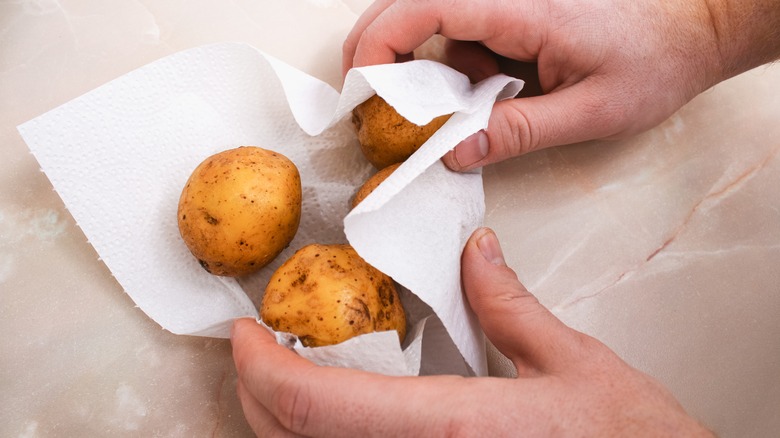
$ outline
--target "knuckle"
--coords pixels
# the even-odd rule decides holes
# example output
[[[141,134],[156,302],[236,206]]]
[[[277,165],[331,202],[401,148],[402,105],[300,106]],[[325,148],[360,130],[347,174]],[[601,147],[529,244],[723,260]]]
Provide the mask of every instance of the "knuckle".
[[[529,293],[524,294],[508,294],[498,298],[503,298],[507,304],[507,308],[515,315],[526,318],[532,316],[537,316],[546,315],[548,312],[546,308],[540,304],[537,298]]]
[[[277,411],[276,417],[283,426],[291,431],[298,432],[305,430],[312,408],[310,389],[308,385],[299,383],[292,381],[288,381],[277,388],[274,397],[274,405]]]
[[[448,151],[441,159],[444,164],[450,169],[454,171],[459,171],[463,169],[463,168],[457,160],[454,155],[454,151]]]
[[[525,289],[515,278],[497,286],[490,301],[496,308],[495,311],[503,311],[518,315],[526,316],[539,313],[546,313],[547,311],[540,303],[536,297]]]
[[[521,155],[536,150],[539,146],[539,136],[535,126],[530,122],[530,118],[520,106],[515,104],[509,104],[504,108],[494,120],[492,120],[494,126],[488,128],[488,134],[494,137],[490,138],[491,152],[497,159],[507,158]]]

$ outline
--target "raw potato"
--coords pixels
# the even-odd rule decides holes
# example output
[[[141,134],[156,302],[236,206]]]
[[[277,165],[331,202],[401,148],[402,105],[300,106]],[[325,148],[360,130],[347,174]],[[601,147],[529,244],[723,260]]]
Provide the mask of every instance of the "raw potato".
[[[188,248],[206,270],[214,275],[238,277],[257,271],[274,259],[293,239],[298,229],[301,213],[301,182],[297,167],[286,157],[279,153],[252,146],[245,146],[224,151],[206,159],[193,171],[181,194],[178,209],[178,224],[181,235]]]
[[[377,187],[403,163],[397,163],[382,169],[369,178],[358,190],[352,200],[351,207],[354,208]]]
[[[352,121],[355,125],[362,151],[368,160],[378,169],[382,169],[390,165],[404,161],[409,157],[424,143],[448,120],[451,115],[439,116],[423,127],[410,122],[396,112],[394,108],[378,95],[374,95],[354,109]]]
[[[377,331],[396,330],[402,343],[406,333],[406,317],[396,289],[392,279],[364,261],[351,246],[311,244],[300,249],[272,275],[263,298],[260,313],[262,320],[274,330],[292,333],[298,336],[304,346],[313,347],[336,344],[358,335]]]

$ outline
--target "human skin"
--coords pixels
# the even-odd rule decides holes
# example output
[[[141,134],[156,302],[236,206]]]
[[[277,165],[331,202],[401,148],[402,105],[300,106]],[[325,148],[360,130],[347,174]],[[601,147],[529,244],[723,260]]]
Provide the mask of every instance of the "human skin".
[[[317,366],[277,343],[268,331],[251,319],[236,320],[232,334],[233,354],[238,372],[238,393],[247,419],[257,436],[313,436],[336,437],[373,436],[589,436],[711,436],[710,432],[688,415],[668,391],[650,377],[632,368],[596,339],[567,327],[538,302],[519,281],[513,270],[506,265],[497,238],[490,229],[477,229],[467,243],[462,256],[462,278],[467,297],[487,337],[517,368],[517,378],[468,378],[456,376],[392,377],[348,369]]]
[[[487,129],[473,135],[444,157],[444,163],[454,170],[468,170],[542,148],[596,139],[622,138],[654,127],[695,96],[718,82],[780,57],[780,0],[647,0],[639,1],[607,0],[468,1],[460,0],[380,0],[370,6],[360,18],[344,43],[343,71],[359,66],[393,62],[397,59],[408,59],[410,53],[435,33],[450,39],[449,63],[477,81],[500,71],[495,54],[508,59],[535,63],[542,95],[498,102],[494,107]]]
[[[362,15],[344,44],[344,72],[353,67],[409,59],[411,52],[435,33],[449,38],[449,62],[475,82],[500,71],[496,53],[506,59],[535,63],[542,95],[497,102],[486,129],[470,137],[442,159],[453,170],[469,170],[538,149],[599,138],[617,138],[640,132],[661,122],[696,95],[722,80],[780,57],[780,0],[672,0],[510,1],[379,0]],[[530,294],[506,265],[493,232],[479,228],[467,243],[461,259],[464,291],[488,339],[516,365],[518,378],[466,378],[453,376],[389,377],[353,370],[317,366],[276,344],[272,336],[252,320],[236,320],[232,336],[233,352],[238,372],[238,393],[249,424],[259,436],[517,436],[711,436],[710,432],[687,414],[670,393],[650,377],[630,367],[599,341],[565,326]]]

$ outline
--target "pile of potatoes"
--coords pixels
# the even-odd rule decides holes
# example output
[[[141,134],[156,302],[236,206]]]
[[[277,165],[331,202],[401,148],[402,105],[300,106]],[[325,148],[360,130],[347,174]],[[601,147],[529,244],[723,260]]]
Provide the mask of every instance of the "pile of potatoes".
[[[437,117],[427,124],[422,126],[414,124],[403,117],[379,95],[375,95],[354,108],[352,115],[352,121],[355,127],[362,152],[367,159],[378,171],[364,183],[354,196],[352,202],[352,208],[354,208],[427,141],[434,133],[444,125],[452,114]]]
[[[302,200],[301,179],[296,165],[282,154],[256,146],[243,146],[221,152],[207,158],[195,168],[183,189],[178,203],[178,225],[183,241],[205,270],[214,275],[240,277],[256,272],[274,260],[292,241],[300,225]],[[311,244],[299,249],[273,273],[265,292],[260,309],[261,319],[274,330],[295,334],[305,346],[312,347],[336,344],[358,335],[377,331],[396,330],[402,343],[406,333],[406,318],[395,284],[392,279],[363,260],[350,245]],[[353,110],[353,119],[364,156],[379,170],[360,188],[352,200],[353,208],[444,124],[449,116],[442,116],[421,127],[406,120],[376,94]]]

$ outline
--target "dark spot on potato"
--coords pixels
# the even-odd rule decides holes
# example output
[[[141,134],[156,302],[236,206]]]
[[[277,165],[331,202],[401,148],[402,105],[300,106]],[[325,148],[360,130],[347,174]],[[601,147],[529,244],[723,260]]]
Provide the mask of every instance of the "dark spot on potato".
[[[212,273],[212,272],[209,266],[208,262],[204,261],[206,260],[198,259],[199,264],[204,268],[207,272]]]
[[[316,338],[310,335],[302,335],[304,336],[299,336],[299,339],[303,345],[307,347],[316,346]]]
[[[392,283],[384,279],[378,286],[377,290],[380,301],[383,307],[388,307],[394,304],[394,300],[396,291]]]
[[[204,212],[204,217],[207,223],[211,225],[217,225],[219,222],[219,220],[207,212]]]
[[[336,262],[332,260],[328,260],[328,264],[329,268],[338,273],[342,274],[347,272],[347,270],[342,266]]]
[[[291,284],[291,286],[296,287],[301,286],[306,281],[307,277],[307,272],[302,272],[299,277],[294,280]]]
[[[347,305],[347,308],[351,311],[349,316],[354,316],[353,320],[364,321],[370,325],[371,319],[371,315],[370,310],[366,302],[360,299],[356,299],[355,302],[358,304],[355,306],[351,305]],[[349,324],[352,325],[352,322]]]

